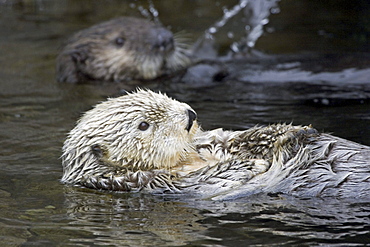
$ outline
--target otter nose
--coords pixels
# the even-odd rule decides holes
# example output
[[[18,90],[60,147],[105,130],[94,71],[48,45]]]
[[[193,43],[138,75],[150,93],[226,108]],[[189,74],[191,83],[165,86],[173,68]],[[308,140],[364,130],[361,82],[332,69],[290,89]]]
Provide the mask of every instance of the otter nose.
[[[191,128],[193,125],[193,124],[197,117],[197,114],[192,110],[187,110],[188,118],[188,124],[186,128],[187,131],[189,132]]]
[[[170,51],[174,49],[174,41],[172,32],[169,31],[169,30],[162,28],[157,30],[156,29],[156,34],[154,39],[152,41],[152,45],[153,49],[157,50],[161,52],[166,52]]]

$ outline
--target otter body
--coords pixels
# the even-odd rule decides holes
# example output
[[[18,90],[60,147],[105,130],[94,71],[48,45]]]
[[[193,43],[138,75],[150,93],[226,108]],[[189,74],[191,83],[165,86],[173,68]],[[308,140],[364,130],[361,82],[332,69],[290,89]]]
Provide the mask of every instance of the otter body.
[[[58,81],[75,83],[90,80],[116,81],[139,80],[149,80],[154,79],[165,74],[174,72],[185,67],[191,63],[191,58],[185,44],[180,43],[169,30],[160,25],[144,19],[129,17],[123,17],[104,22],[83,30],[77,33],[68,39],[57,58],[57,64],[56,68]]]
[[[203,198],[230,199],[262,192],[267,193],[284,193],[301,196],[369,197],[370,187],[370,147],[359,144],[326,134],[319,133],[310,126],[298,126],[279,124],[262,127],[256,127],[242,131],[227,131],[220,129],[205,132],[198,126],[195,112],[188,105],[169,98],[162,94],[139,90],[140,91],[103,102],[85,114],[70,133],[63,146],[63,182],[98,189],[120,191],[148,191],[154,193],[185,193]]]

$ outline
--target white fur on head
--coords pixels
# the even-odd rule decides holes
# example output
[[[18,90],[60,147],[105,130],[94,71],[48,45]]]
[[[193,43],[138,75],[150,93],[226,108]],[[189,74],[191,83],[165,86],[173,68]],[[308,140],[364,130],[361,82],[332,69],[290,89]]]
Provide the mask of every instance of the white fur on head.
[[[99,145],[104,148],[105,159],[119,167],[135,170],[162,169],[169,169],[183,160],[192,148],[193,137],[198,128],[196,121],[190,131],[186,130],[189,121],[188,110],[192,110],[190,106],[172,99],[165,95],[147,90],[137,90],[139,91],[105,101],[89,111],[78,121],[77,125],[70,133],[64,144],[62,157],[64,173],[62,181],[76,183],[84,176],[88,176],[109,171],[109,167],[105,167],[91,151],[93,145]],[[143,131],[138,128],[141,122],[149,123],[149,128]]]

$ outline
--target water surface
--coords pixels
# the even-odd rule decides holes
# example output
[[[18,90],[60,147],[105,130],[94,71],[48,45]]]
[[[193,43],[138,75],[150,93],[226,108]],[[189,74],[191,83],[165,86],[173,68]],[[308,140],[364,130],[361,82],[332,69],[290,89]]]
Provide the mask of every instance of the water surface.
[[[113,83],[95,83],[79,85],[59,84],[55,81],[55,57],[61,44],[66,37],[77,30],[119,15],[143,16],[160,21],[175,32],[185,30],[193,42],[197,42],[204,56],[233,56],[233,50],[243,54],[227,64],[234,76],[217,83],[204,76],[194,81],[166,81],[147,83],[145,87],[163,91],[180,100],[188,103],[197,111],[203,128],[245,129],[258,124],[289,122],[296,124],[311,124],[319,130],[331,133],[370,146],[369,78],[368,33],[370,8],[367,1],[308,1],[301,0],[259,1],[267,5],[256,6],[247,1],[126,1],[110,0],[86,1],[51,0],[37,1],[6,0],[0,2],[0,133],[2,145],[0,160],[0,245],[15,246],[209,246],[271,246],[364,245],[370,241],[370,203],[353,200],[343,201],[315,198],[293,198],[283,195],[261,195],[230,202],[192,201],[185,198],[156,196],[144,194],[107,193],[65,186],[59,183],[62,172],[60,159],[62,143],[81,113],[108,96],[120,95],[125,90],[131,90],[138,86]],[[262,32],[250,36],[254,27],[261,28]]]

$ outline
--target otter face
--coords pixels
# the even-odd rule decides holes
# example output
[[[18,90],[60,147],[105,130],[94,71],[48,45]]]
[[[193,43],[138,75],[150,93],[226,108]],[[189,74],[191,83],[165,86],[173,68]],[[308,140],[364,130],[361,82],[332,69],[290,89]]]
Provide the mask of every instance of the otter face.
[[[139,90],[138,92],[112,99],[102,103],[86,113],[79,121],[77,125],[70,133],[63,146],[63,161],[64,175],[62,180],[68,182],[77,181],[90,172],[106,172],[113,168],[107,166],[113,166],[117,168],[126,168],[132,170],[170,169],[186,158],[188,152],[192,150],[193,137],[199,128],[196,121],[196,114],[192,108],[185,103],[181,103],[166,96],[149,91]],[[105,157],[102,163],[101,156]]]
[[[122,17],[93,26],[78,33],[69,40],[70,44],[66,46],[62,54],[71,54],[72,59],[76,66],[76,72],[81,74],[88,78],[105,80],[122,81],[133,79],[153,79],[167,72],[180,69],[187,66],[191,63],[189,55],[186,46],[176,41],[171,31],[158,24],[143,19],[128,17]],[[58,66],[58,71],[61,75],[64,67],[69,64],[59,56],[57,60]]]

